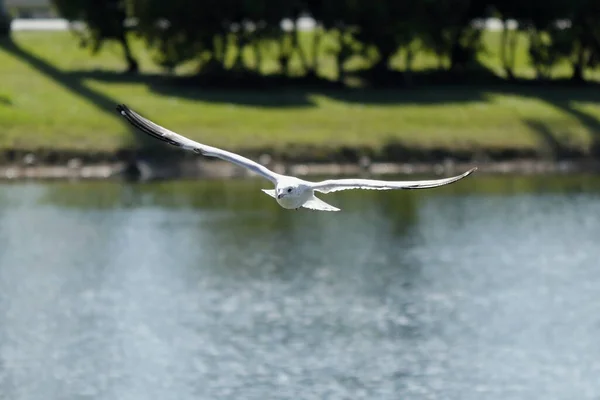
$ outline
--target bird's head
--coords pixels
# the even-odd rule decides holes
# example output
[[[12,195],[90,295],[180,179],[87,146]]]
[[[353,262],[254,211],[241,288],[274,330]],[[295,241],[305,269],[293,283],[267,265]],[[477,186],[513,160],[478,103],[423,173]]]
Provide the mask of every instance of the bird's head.
[[[277,199],[280,199],[284,197],[294,197],[298,195],[298,187],[294,185],[282,185],[281,187],[277,187],[276,189]]]

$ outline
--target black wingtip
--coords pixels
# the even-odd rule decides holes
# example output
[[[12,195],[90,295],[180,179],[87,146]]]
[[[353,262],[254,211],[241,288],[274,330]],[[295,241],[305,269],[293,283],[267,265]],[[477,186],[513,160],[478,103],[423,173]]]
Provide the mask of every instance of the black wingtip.
[[[128,110],[128,107],[124,104],[118,104],[116,107],[116,111],[122,114]]]
[[[124,104],[117,104],[116,109],[120,115],[126,119],[129,123],[141,131],[157,139],[177,147],[183,147],[181,143],[162,132],[163,128],[144,118],[139,115]]]

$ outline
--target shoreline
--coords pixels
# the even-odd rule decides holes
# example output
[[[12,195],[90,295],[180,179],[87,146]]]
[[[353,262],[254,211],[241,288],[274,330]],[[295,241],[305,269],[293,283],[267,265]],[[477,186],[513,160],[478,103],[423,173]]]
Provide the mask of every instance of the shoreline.
[[[449,160],[434,162],[403,162],[399,163],[377,162],[366,164],[341,162],[319,163],[291,163],[275,162],[265,164],[276,172],[300,177],[317,176],[344,177],[352,176],[361,177],[375,176],[431,174],[437,177],[459,174],[472,167],[478,167],[478,173],[501,175],[564,174],[600,173],[600,160],[589,159],[581,160],[562,160],[516,159],[503,161],[459,161]],[[138,160],[131,162],[120,161],[85,164],[78,162],[71,162],[65,165],[30,165],[16,164],[0,165],[0,182],[36,180],[52,181],[105,180],[151,181],[156,180],[197,179],[234,179],[254,177],[252,173],[227,162],[200,158],[195,160],[151,162]]]

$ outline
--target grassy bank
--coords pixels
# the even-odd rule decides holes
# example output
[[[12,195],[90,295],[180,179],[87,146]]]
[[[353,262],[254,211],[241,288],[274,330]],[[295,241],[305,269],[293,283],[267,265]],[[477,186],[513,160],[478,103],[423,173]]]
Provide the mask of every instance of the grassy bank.
[[[342,146],[371,148],[375,151],[398,144],[426,149],[443,148],[452,151],[478,148],[487,149],[511,149],[549,153],[571,149],[578,152],[587,152],[600,136],[600,91],[597,86],[576,87],[539,86],[508,84],[427,86],[413,89],[348,90],[314,86],[272,90],[199,89],[183,85],[174,85],[162,77],[141,43],[134,42],[135,55],[140,59],[142,76],[125,76],[120,73],[125,67],[118,46],[109,45],[93,58],[87,49],[77,48],[75,39],[68,33],[50,33],[16,32],[13,45],[4,42],[0,48],[0,149],[50,149],[110,152],[135,145],[141,138],[123,122],[114,111],[115,104],[123,102],[141,113],[174,130],[206,143],[235,149],[266,148],[289,150],[291,145],[330,148]],[[481,56],[483,62],[498,70],[500,64],[494,44],[499,40],[497,33],[487,33],[485,40],[489,50]],[[521,77],[533,74],[526,62],[525,41],[520,41],[515,70]],[[434,56],[424,54],[415,61],[415,67],[424,68],[437,62]],[[554,71],[557,76],[567,75],[570,71],[566,65]],[[327,76],[328,58],[323,54],[322,67]],[[183,66],[179,73],[184,73],[195,66]]]

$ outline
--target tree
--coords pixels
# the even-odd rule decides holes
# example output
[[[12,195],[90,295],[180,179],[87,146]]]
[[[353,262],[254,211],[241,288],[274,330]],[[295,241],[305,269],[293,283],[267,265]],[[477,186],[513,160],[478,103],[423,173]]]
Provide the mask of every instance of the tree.
[[[419,24],[421,28],[420,35],[425,47],[435,52],[440,60],[440,68],[442,64],[442,60],[447,59],[449,63],[448,68],[454,70],[466,67],[476,61],[476,54],[480,49],[482,28],[471,24],[475,18],[486,18],[488,6],[487,1],[479,0],[419,0],[418,5]]]
[[[318,72],[318,58],[326,46],[334,55],[339,77],[343,80],[343,65],[352,55],[361,54],[374,62],[369,66],[373,77],[389,77],[390,60],[399,53],[406,59],[404,77],[409,80],[411,62],[418,51],[430,51],[437,55],[440,69],[459,71],[478,66],[477,55],[481,48],[482,26],[472,22],[491,16],[490,9],[505,22],[500,51],[503,67],[509,79],[513,78],[517,34],[525,32],[530,36],[529,56],[540,77],[548,77],[554,65],[561,60],[567,60],[573,65],[573,79],[582,80],[584,70],[600,63],[600,0],[509,0],[493,2],[489,0],[276,0],[108,0],[52,0],[58,5],[62,15],[71,20],[84,20],[88,26],[86,41],[96,51],[104,40],[115,39],[122,43],[130,69],[138,69],[128,45],[124,25],[127,3],[129,14],[138,19],[137,32],[154,52],[154,59],[160,65],[170,70],[187,61],[198,61],[200,73],[221,74],[224,79],[252,67],[260,74],[267,48],[275,49],[269,53],[278,63],[282,74],[291,75],[290,67],[292,58],[300,60],[304,72],[314,75]],[[296,21],[303,15],[311,15],[318,25],[312,36],[312,54],[304,48]],[[292,21],[292,30],[282,29],[281,23],[285,19]],[[506,28],[509,20],[517,21],[519,31]]]
[[[416,11],[418,0],[408,0],[404,1],[388,0],[375,1],[369,0],[361,0],[356,11],[358,27],[356,37],[360,41],[370,46],[376,47],[380,57],[373,67],[375,71],[384,71],[389,69],[389,62],[392,56],[402,47],[407,46],[418,37],[420,32],[418,15]]]
[[[98,52],[106,40],[114,40],[120,43],[124,51],[124,56],[127,63],[127,72],[138,72],[139,69],[138,64],[132,53],[127,37],[127,29],[125,25],[127,16],[126,4],[126,0],[53,0],[59,14],[71,22],[83,21],[86,25],[86,29],[82,32],[77,32],[80,36],[82,45],[90,47],[93,53]]]
[[[517,5],[515,9],[519,16],[520,24],[526,28],[530,37],[530,46],[529,51],[532,62],[536,69],[538,77],[549,78],[552,67],[561,60],[567,60],[573,67],[572,79],[578,81],[584,81],[583,73],[586,67],[593,66],[600,55],[600,4],[594,0],[555,0],[551,1],[534,0]]]
[[[575,81],[584,81],[584,71],[586,67],[593,65],[600,55],[600,5],[597,1],[587,0],[574,0],[569,3],[569,7],[564,12],[568,18],[568,22],[563,20],[562,24],[556,23],[550,26],[548,30],[549,34],[552,39],[552,50],[558,57],[566,59],[571,63],[573,70],[572,79]]]
[[[501,19],[503,27],[502,32],[502,37],[500,43],[500,56],[503,68],[508,79],[512,81],[515,77],[514,72],[518,35],[522,26],[518,23],[523,19],[520,12],[522,9],[521,4],[522,0],[504,0],[493,6],[496,15]],[[511,28],[509,25],[510,22],[516,23],[517,27]]]
[[[155,60],[159,65],[171,69],[182,63],[194,59],[202,60],[203,66],[211,68],[224,68],[226,60],[226,54],[230,38],[229,34],[237,10],[233,0],[207,0],[201,1],[171,0],[167,2],[163,0],[132,0],[132,10],[138,21],[138,31],[146,41],[150,48],[156,50]]]

